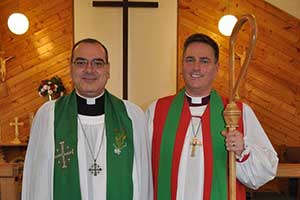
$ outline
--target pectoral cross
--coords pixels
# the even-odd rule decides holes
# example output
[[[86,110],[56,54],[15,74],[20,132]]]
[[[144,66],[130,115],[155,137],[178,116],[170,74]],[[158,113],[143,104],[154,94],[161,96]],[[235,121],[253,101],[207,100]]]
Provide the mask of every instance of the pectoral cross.
[[[60,144],[60,153],[55,155],[55,159],[60,159],[61,157],[61,160],[58,160],[58,164],[61,164],[62,162],[62,168],[66,168],[68,167],[66,163],[67,161],[70,162],[70,160],[69,156],[72,154],[74,154],[74,150],[72,148],[71,151],[65,152],[64,141],[62,141],[58,144]],[[69,148],[67,145],[66,149],[68,150]],[[59,152],[59,149],[56,149],[57,152]]]
[[[192,145],[191,157],[194,157],[195,156],[196,146],[201,146],[202,145],[201,141],[197,139],[198,138],[194,136],[190,144],[191,145]]]
[[[101,169],[100,165],[97,164],[95,159],[93,164],[89,169],[89,171],[95,176],[96,176],[102,171],[102,167]]]
[[[25,124],[22,122],[18,122],[18,117],[15,117],[14,120],[14,122],[12,122],[8,125],[13,126],[15,126],[15,139],[11,142],[15,144],[20,144],[21,142],[18,137],[19,135],[19,126],[23,126]]]

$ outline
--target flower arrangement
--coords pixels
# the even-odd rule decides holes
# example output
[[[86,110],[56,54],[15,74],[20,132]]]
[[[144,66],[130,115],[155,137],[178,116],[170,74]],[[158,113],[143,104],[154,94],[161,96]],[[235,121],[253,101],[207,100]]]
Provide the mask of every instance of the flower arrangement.
[[[49,99],[50,100],[57,98],[61,96],[63,96],[64,92],[65,92],[65,88],[61,80],[58,76],[55,76],[50,79],[42,80],[38,88],[39,95],[45,97],[46,95]]]

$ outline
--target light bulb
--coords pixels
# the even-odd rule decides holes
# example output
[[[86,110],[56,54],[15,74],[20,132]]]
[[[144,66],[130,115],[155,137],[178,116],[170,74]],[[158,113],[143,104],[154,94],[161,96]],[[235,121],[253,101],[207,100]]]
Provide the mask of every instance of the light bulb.
[[[11,32],[12,32],[18,35],[24,34],[28,29],[29,27],[29,22],[27,18],[24,14],[20,13],[14,13],[10,15],[8,19],[8,26]]]
[[[237,18],[235,16],[231,15],[226,15],[222,17],[219,21],[218,26],[219,30],[222,34],[226,36],[230,36],[235,25],[237,21]]]

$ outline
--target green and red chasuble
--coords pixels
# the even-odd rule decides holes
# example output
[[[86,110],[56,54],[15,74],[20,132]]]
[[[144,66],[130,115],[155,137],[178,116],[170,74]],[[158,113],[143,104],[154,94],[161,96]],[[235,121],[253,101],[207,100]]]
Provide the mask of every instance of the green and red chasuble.
[[[154,200],[176,200],[177,187],[178,181],[178,173],[181,154],[185,138],[191,117],[188,103],[185,96],[185,90],[181,90],[176,96],[170,96],[158,100],[155,110],[152,144],[152,166],[153,174],[154,196]],[[215,90],[213,90],[210,97],[210,101],[202,117],[203,149],[204,147],[204,177],[203,200],[225,200],[228,198],[227,185],[228,181],[227,164],[227,152],[225,145],[224,137],[221,135],[221,131],[226,129],[223,116],[224,104],[227,102],[219,96]],[[245,189],[237,180],[237,200],[241,200],[245,199]],[[239,120],[239,132],[243,131],[242,119]],[[242,104],[238,102],[238,106],[242,109]]]
[[[107,200],[115,200],[119,199],[126,200],[133,200],[133,182],[132,178],[134,150],[133,143],[133,135],[132,122],[128,115],[123,101],[112,95],[106,90],[104,94],[105,96],[105,122],[107,147],[106,151],[107,163],[107,184],[106,194]],[[53,197],[54,200],[66,200],[64,199],[80,200],[81,196],[79,175],[77,145],[77,103],[75,91],[74,91],[69,95],[61,98],[55,102],[54,128],[55,138],[55,158],[63,154],[56,151],[64,150],[70,160],[67,164],[61,159],[55,159],[53,188],[54,192]],[[118,143],[120,137],[126,140],[127,146],[123,149],[121,154],[116,154],[114,144]]]

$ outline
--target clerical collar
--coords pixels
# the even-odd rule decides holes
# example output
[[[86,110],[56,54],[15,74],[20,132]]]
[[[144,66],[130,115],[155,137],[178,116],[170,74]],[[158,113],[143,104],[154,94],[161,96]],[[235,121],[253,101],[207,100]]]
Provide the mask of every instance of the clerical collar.
[[[84,97],[80,95],[76,92],[78,114],[89,116],[98,116],[104,114],[104,93],[96,97],[90,98]]]
[[[192,97],[186,93],[185,93],[190,107],[203,106],[208,104],[210,99],[210,95],[203,97]]]

